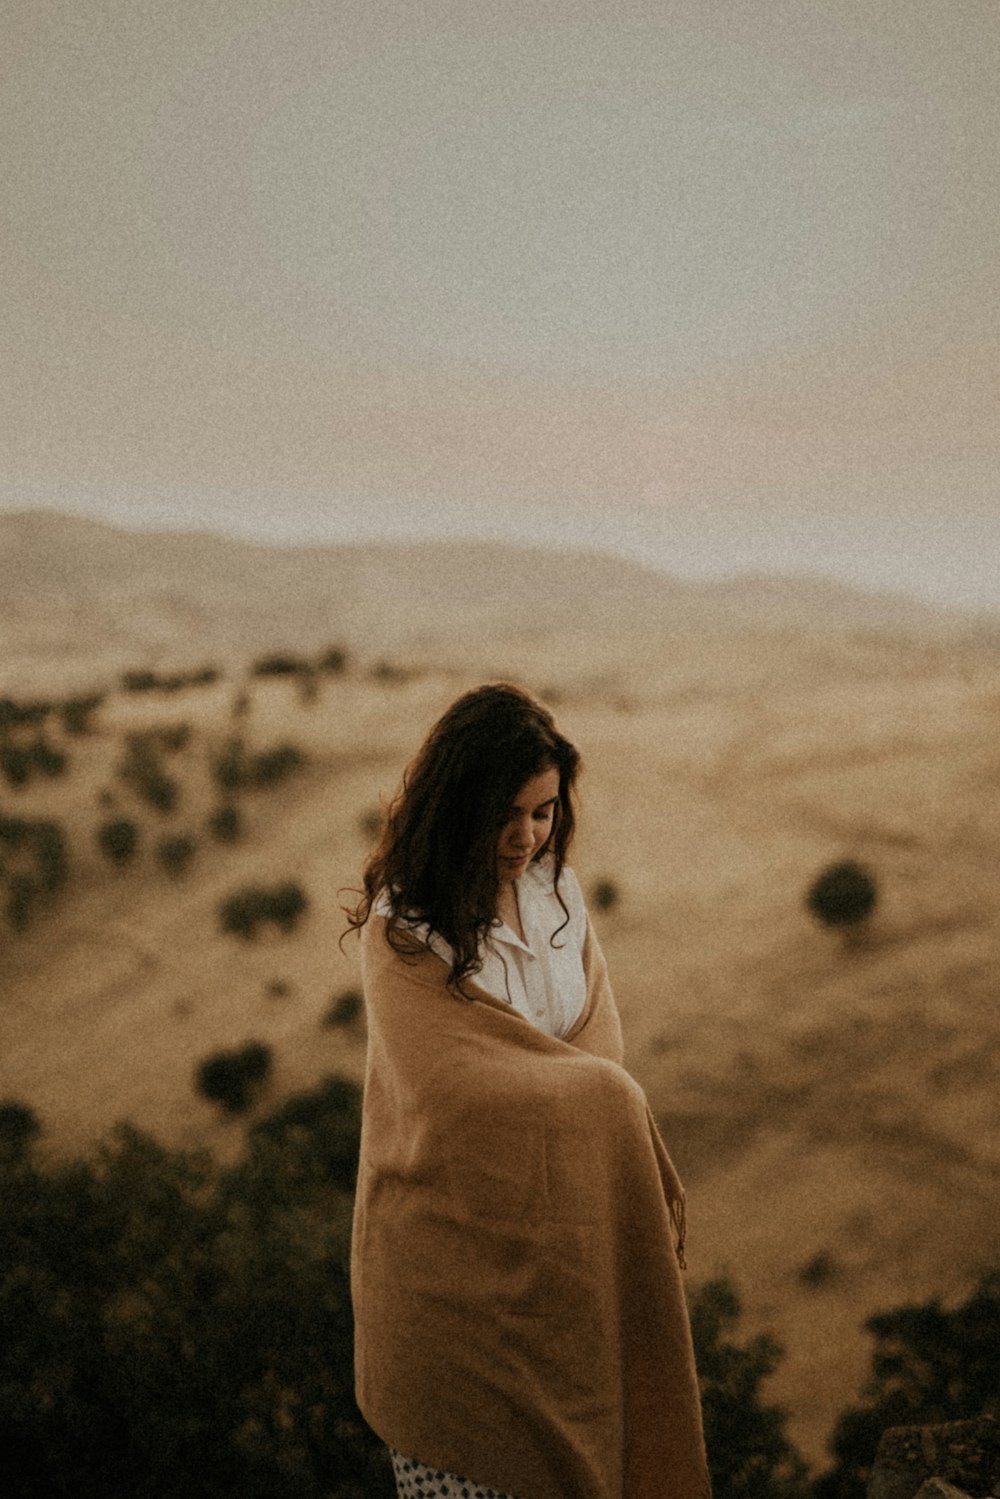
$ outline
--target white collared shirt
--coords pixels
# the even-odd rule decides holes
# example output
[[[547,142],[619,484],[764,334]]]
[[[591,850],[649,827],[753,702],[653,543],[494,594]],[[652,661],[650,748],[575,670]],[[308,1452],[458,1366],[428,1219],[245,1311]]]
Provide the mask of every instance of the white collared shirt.
[[[561,1037],[569,1031],[583,1009],[586,996],[583,951],[586,928],[586,912],[582,891],[573,869],[563,866],[559,887],[569,913],[568,922],[554,890],[552,859],[548,856],[530,864],[524,874],[514,881],[525,941],[498,917],[482,946],[483,968],[469,979],[496,997],[506,1000],[529,1021],[548,1034]],[[453,948],[437,933],[429,930],[426,923],[414,924],[410,929],[450,965],[454,960]],[[376,914],[388,916],[390,908],[385,891],[374,905]],[[562,925],[553,946],[548,939]]]

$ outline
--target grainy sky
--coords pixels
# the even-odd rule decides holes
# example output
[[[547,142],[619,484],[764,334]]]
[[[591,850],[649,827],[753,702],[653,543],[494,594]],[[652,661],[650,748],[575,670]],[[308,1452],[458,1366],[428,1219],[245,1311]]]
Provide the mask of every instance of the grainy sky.
[[[194,525],[278,540],[472,534],[607,546],[688,577],[756,570],[811,571],[963,605],[1000,605],[1000,6],[993,0],[326,0],[7,0],[0,23],[0,122],[3,176],[0,509],[53,507],[139,525]]]

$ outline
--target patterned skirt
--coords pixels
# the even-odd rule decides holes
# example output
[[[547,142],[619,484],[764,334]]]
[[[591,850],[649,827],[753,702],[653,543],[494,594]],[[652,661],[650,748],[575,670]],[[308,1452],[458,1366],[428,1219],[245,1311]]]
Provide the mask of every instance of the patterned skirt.
[[[517,1496],[507,1494],[493,1488],[477,1484],[470,1479],[433,1469],[414,1459],[405,1457],[393,1448],[389,1447],[396,1482],[398,1499],[517,1499]]]

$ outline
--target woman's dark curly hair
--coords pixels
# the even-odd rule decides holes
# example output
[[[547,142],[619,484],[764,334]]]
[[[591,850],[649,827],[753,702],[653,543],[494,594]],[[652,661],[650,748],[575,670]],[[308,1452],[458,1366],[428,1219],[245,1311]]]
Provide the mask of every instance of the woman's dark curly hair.
[[[455,956],[448,982],[451,991],[468,999],[461,981],[481,970],[480,944],[495,917],[500,884],[496,853],[498,841],[518,793],[527,781],[551,767],[559,772],[559,797],[549,838],[533,857],[553,856],[556,894],[567,920],[570,916],[557,886],[575,827],[573,794],[581,763],[577,749],[556,730],[551,714],[519,687],[501,682],[480,686],[459,697],[435,724],[403,776],[402,788],[390,806],[386,826],[363,871],[364,892],[354,911],[344,908],[350,928],[359,929],[367,921],[381,891],[387,891],[391,911],[386,920],[386,941],[402,956],[413,952],[413,939],[405,931],[410,922],[425,922],[450,944]]]

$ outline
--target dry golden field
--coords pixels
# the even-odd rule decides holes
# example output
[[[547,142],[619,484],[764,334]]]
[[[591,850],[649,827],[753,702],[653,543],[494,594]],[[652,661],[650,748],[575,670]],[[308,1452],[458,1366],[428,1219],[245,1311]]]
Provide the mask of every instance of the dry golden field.
[[[268,1103],[336,1069],[362,1077],[364,1033],[321,1024],[331,998],[357,982],[356,944],[338,948],[344,887],[355,885],[370,837],[365,819],[395,790],[405,762],[436,715],[466,686],[505,676],[544,697],[585,758],[575,865],[585,890],[607,877],[621,889],[617,906],[595,916],[622,1011],[630,1068],[646,1089],[689,1192],[691,1280],[728,1270],[743,1294],[747,1329],[772,1328],[788,1353],[768,1392],[792,1411],[791,1434],[817,1465],[836,1413],[855,1396],[867,1369],[866,1315],[908,1299],[958,1295],[1000,1254],[1000,1133],[997,1128],[1000,1051],[1000,655],[986,647],[873,631],[743,628],[646,632],[633,620],[614,633],[606,625],[500,636],[494,627],[395,654],[405,680],[379,679],[375,655],[352,649],[346,673],[324,677],[311,703],[287,680],[243,680],[250,658],[232,641],[219,683],[162,696],[122,692],[116,679],[123,648],[72,657],[22,655],[0,693],[108,687],[91,735],[65,741],[71,760],[65,775],[0,792],[3,814],[56,818],[70,836],[72,880],[19,935],[0,924],[0,1094],[33,1104],[46,1126],[45,1147],[59,1153],[89,1149],[119,1119],[129,1119],[173,1144],[206,1143],[227,1156],[238,1150],[242,1129],[194,1092],[193,1069],[209,1051],[257,1038],[272,1045],[277,1063]],[[244,687],[251,701],[238,727],[254,750],[293,741],[309,759],[284,785],[242,793],[247,834],[232,847],[205,837],[203,823],[216,800],[207,761],[234,730],[233,704]],[[802,897],[817,872],[845,855],[863,860],[876,873],[881,897],[866,936],[851,943],[812,920]],[[169,758],[183,793],[168,817],[140,804],[114,775],[128,731],[189,722],[191,740]],[[217,902],[237,885],[298,879],[311,903],[295,932],[243,942],[218,930]],[[133,866],[113,870],[94,845],[102,788],[141,824],[144,844]],[[149,840],[168,831],[195,833],[199,845],[187,874],[174,879],[152,859]],[[178,645],[178,664],[201,664],[189,640]]]

